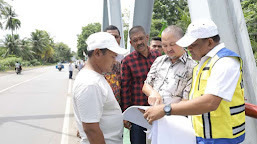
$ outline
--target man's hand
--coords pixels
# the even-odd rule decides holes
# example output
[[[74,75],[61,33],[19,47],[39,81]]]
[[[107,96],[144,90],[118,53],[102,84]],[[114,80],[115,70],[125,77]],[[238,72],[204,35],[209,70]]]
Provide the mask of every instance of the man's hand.
[[[153,106],[147,109],[144,114],[144,118],[148,121],[149,124],[152,124],[152,122],[161,118],[165,116],[165,113],[163,109],[165,105],[164,104],[160,104],[162,105]]]
[[[132,125],[131,124],[129,121],[123,120],[124,126],[126,128],[130,130]]]
[[[154,91],[152,91],[152,92],[148,98],[148,101],[149,105],[158,105],[163,103],[162,98],[158,92]]]

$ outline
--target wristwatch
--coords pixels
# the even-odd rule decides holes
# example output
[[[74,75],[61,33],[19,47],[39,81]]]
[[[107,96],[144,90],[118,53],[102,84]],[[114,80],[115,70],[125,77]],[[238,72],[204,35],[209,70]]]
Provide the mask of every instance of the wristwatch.
[[[171,114],[172,109],[170,104],[166,104],[168,105],[165,105],[163,109],[165,113],[166,116],[170,116]]]

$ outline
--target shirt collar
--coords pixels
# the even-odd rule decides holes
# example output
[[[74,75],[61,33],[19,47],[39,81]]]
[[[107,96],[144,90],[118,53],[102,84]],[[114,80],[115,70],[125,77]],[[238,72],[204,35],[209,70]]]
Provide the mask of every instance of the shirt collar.
[[[148,51],[148,56],[147,56],[148,58],[151,54],[152,56],[153,51],[149,49],[151,48],[148,46],[147,45]],[[142,54],[135,50],[135,56],[139,57],[140,55],[144,57]]]
[[[225,45],[224,43],[220,43],[220,44],[216,46],[204,56],[205,58],[205,56],[210,57],[214,57],[218,51],[219,51],[226,46]]]
[[[179,59],[184,65],[186,63],[188,56],[187,50],[182,56],[181,55],[177,61],[178,63]],[[165,60],[166,61],[167,60],[171,61],[169,56],[166,55]],[[175,61],[175,63],[176,63],[176,62]]]

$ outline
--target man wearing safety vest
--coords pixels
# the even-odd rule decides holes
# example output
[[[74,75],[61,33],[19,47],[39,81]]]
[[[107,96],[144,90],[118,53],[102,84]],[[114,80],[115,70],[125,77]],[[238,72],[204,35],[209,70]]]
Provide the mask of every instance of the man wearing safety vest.
[[[245,138],[245,111],[244,94],[242,68],[242,60],[239,55],[225,47],[224,43],[219,43],[220,39],[217,27],[213,21],[209,20],[197,20],[190,24],[184,37],[183,37],[175,43],[182,47],[187,47],[191,54],[193,59],[199,61],[199,64],[194,68],[192,86],[190,94],[190,100],[174,104],[161,105],[153,106],[145,111],[144,116],[150,124],[154,121],[161,118],[165,115],[192,115],[192,122],[196,136],[197,144],[237,144],[243,142]]]

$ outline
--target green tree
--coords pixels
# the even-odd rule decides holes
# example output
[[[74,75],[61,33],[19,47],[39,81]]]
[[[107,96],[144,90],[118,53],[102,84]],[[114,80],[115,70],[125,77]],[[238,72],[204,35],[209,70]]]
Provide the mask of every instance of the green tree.
[[[33,52],[30,47],[30,41],[29,41],[26,39],[25,38],[21,40],[19,37],[19,35],[13,35],[7,34],[9,35],[6,35],[4,40],[3,41],[5,50],[2,56],[6,58],[6,57],[11,56],[21,57],[24,60],[32,60],[34,58],[33,53]]]
[[[242,7],[248,31],[251,43],[251,44],[256,61],[257,63],[257,0],[245,0],[241,2]]]
[[[4,53],[3,57],[5,57],[5,58],[10,55],[15,55],[19,57],[22,56],[22,52],[20,48],[21,40],[20,42],[19,35],[11,35],[7,34],[5,37],[5,39],[3,41],[4,47],[6,48],[6,52]]]
[[[176,25],[181,27],[185,33],[187,29],[187,28],[191,22],[189,10],[189,9],[186,5],[186,7],[184,7],[184,9],[179,8],[181,7],[177,7],[178,12],[179,10],[180,15],[180,19],[178,19],[175,23]]]
[[[84,55],[83,57],[83,51],[87,53],[87,44],[85,43],[87,38],[92,34],[98,32],[102,31],[101,30],[101,24],[99,23],[91,23],[93,24],[88,24],[88,25],[82,28],[82,30],[81,34],[78,35],[77,46],[78,51],[77,49],[78,58],[79,57],[83,59]]]
[[[18,29],[19,27],[20,29],[21,24],[20,20],[16,18],[18,16],[12,8],[13,7],[5,7],[5,11],[2,11],[3,14],[6,20],[6,22],[4,23],[6,23],[5,27],[6,31],[7,29],[11,30],[12,35],[13,35],[13,31]]]
[[[30,39],[32,47],[32,52],[33,50],[37,59],[41,59],[41,56],[45,54],[44,53],[48,47],[51,41],[49,34],[45,31],[43,30],[37,30],[36,28],[36,31],[31,33],[31,37]]]
[[[151,25],[150,34],[149,40],[151,40],[152,36],[153,37],[159,36],[160,38],[160,31],[161,31],[163,26],[167,26],[167,22],[165,20],[161,19],[152,19]]]
[[[3,13],[6,13],[6,9],[4,8],[9,7],[9,4],[2,0],[0,0],[0,20],[1,20],[2,20],[3,16]],[[0,21],[0,28],[1,30],[3,27],[3,25],[1,21]]]
[[[0,60],[3,59],[5,54],[7,50],[7,48],[2,46],[1,48],[0,46]]]
[[[129,26],[129,22],[130,14],[128,10],[129,9],[125,9],[122,13],[122,17],[123,27],[124,36],[125,46],[126,49],[128,37]]]
[[[45,62],[49,62],[53,60],[54,52],[54,47],[53,49],[54,45],[54,41],[53,38],[51,38],[48,32],[44,31],[43,32],[44,36],[44,40],[45,46],[41,55],[41,59]]]
[[[152,37],[158,36],[160,37],[161,36],[161,32],[169,25],[175,25],[180,26],[185,32],[188,26],[191,22],[190,18],[189,9],[187,5],[187,1],[183,0],[156,0],[154,3],[153,12],[153,16],[151,25],[150,38],[149,37],[150,41]]]
[[[178,9],[184,10],[187,6],[187,1],[183,0],[156,0],[154,3],[153,9],[153,13],[152,18],[155,19],[162,19],[166,21],[167,21],[168,25],[175,25],[178,20],[182,17],[180,16],[184,14]]]
[[[53,61],[54,55],[54,48],[53,47],[54,43],[50,43],[46,44],[46,48],[45,46],[43,53],[42,51],[41,60],[42,58],[44,62],[49,62]]]
[[[54,50],[55,52],[54,54],[55,62],[66,61],[70,61],[71,57],[72,57],[71,50],[68,46],[68,45],[65,44],[61,42],[60,43],[56,43],[54,46]]]
[[[22,56],[21,56],[23,60],[27,60],[29,61],[34,59],[34,54],[35,54],[32,50],[30,41],[26,38],[25,38],[21,40],[20,43],[20,49],[22,52]]]

